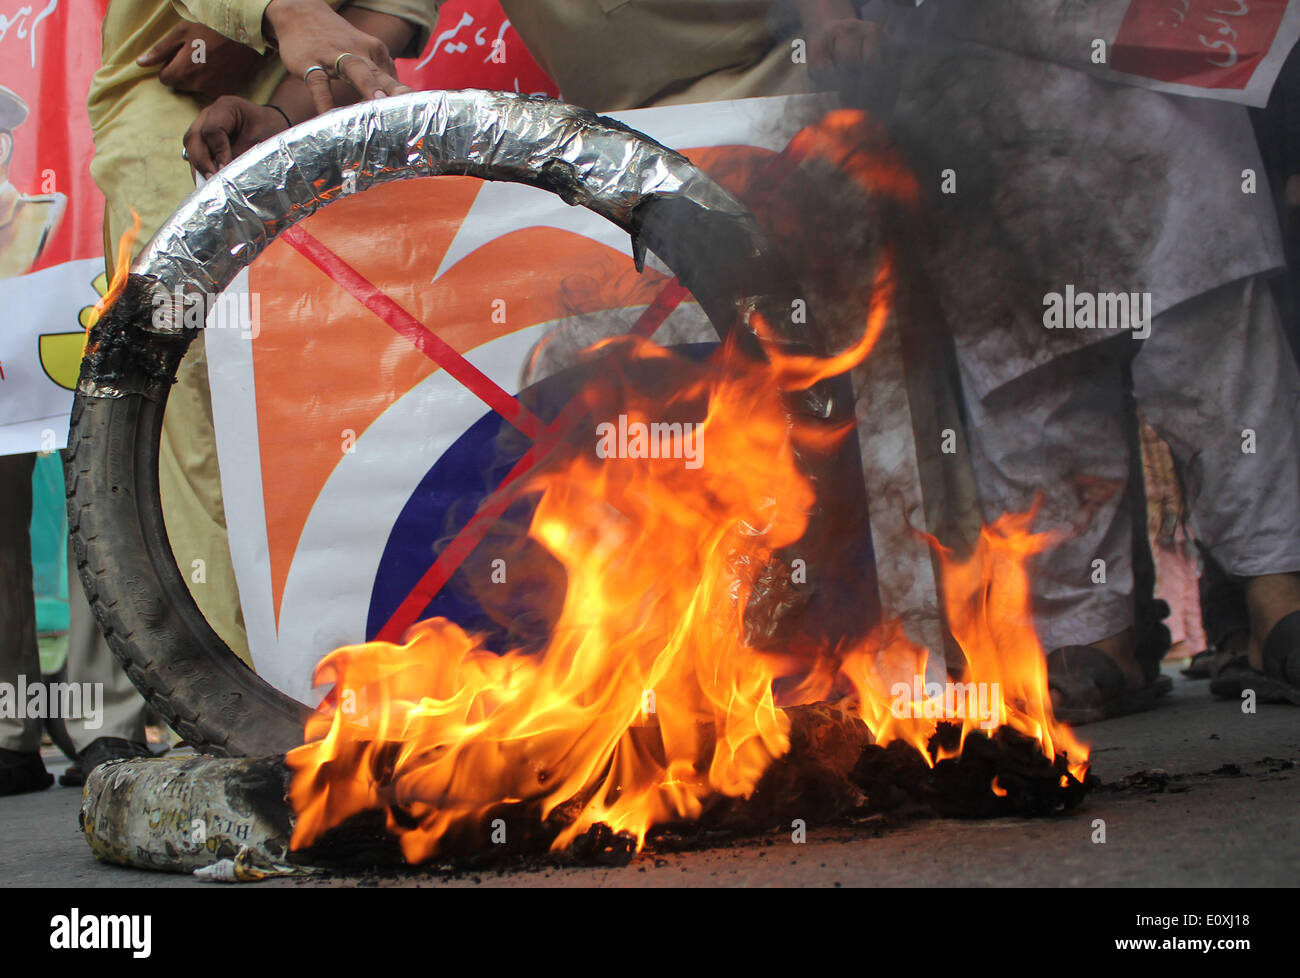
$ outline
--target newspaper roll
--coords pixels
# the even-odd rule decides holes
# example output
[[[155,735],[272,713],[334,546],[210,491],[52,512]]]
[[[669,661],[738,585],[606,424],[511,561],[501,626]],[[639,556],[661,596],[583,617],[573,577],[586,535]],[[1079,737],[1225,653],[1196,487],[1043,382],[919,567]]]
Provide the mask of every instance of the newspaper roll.
[[[289,841],[292,829],[292,810],[285,800],[288,772],[283,757],[249,758],[184,757],[108,762],[96,768],[86,781],[80,817],[81,827],[96,858],[106,862],[147,870],[189,873],[220,881],[249,881],[269,876],[302,874],[310,869],[289,865]]]

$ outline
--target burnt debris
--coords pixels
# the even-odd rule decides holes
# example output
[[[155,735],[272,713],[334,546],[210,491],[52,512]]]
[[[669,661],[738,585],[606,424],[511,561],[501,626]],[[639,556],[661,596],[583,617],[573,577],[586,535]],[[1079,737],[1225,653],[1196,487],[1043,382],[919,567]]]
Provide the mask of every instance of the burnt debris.
[[[918,750],[898,740],[881,748],[861,721],[836,705],[821,703],[789,708],[791,749],[770,766],[749,798],[715,797],[698,819],[657,825],[646,838],[649,853],[694,849],[788,828],[797,818],[809,827],[841,824],[891,811],[913,815],[973,818],[1050,816],[1076,809],[1097,780],[1091,776],[1082,783],[1069,772],[1064,755],[1049,762],[1032,739],[1006,727],[968,735],[959,755],[929,764]],[[634,836],[597,823],[559,851],[551,851],[555,840],[574,822],[589,799],[581,796],[561,805],[544,818],[528,804],[497,805],[476,824],[459,826],[442,839],[435,865],[456,872],[527,867],[531,865],[626,865],[637,853]],[[342,868],[404,865],[397,841],[385,828],[387,815],[399,826],[412,818],[397,807],[353,818],[327,832],[317,844],[294,855],[295,860]],[[928,746],[932,759],[957,746],[961,730],[954,724],[942,724]]]
[[[1032,739],[1003,726],[991,734],[970,732],[957,756],[937,760],[958,747],[960,728],[943,723],[928,745],[933,765],[915,748],[901,741],[876,746],[863,721],[834,704],[819,703],[789,708],[790,750],[771,764],[749,798],[716,796],[696,819],[658,825],[647,835],[646,850],[651,853],[701,848],[776,831],[788,831],[796,821],[809,828],[876,819],[883,813],[972,818],[1047,816],[1076,809],[1097,780],[1079,781],[1070,774],[1064,756],[1049,762]],[[298,867],[398,873],[407,869],[398,838],[390,828],[418,825],[414,815],[398,805],[367,811],[331,828],[311,847],[290,852],[292,813],[287,799],[288,769],[283,756],[252,759],[185,758],[174,761],[122,762],[95,773],[81,817],[93,850],[100,859],[157,870],[192,872],[216,858],[241,859],[240,848],[248,848],[266,872],[283,875]],[[636,855],[636,837],[599,822],[554,851],[553,846],[578,818],[591,796],[579,796],[542,816],[538,801],[496,805],[479,820],[459,824],[440,840],[438,857],[418,869],[459,873],[550,866],[623,866]],[[226,810],[232,813],[201,843],[194,842],[194,825]],[[171,814],[145,823],[113,815],[141,810]]]

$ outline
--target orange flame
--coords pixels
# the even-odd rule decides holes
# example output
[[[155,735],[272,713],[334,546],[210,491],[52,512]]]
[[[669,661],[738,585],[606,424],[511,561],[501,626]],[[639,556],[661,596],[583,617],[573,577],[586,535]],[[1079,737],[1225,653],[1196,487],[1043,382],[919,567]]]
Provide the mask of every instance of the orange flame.
[[[133,225],[120,236],[113,273],[106,291],[95,304],[87,318],[86,327],[86,338],[88,342],[90,332],[108,309],[120,296],[124,290],[128,280],[133,246],[138,238],[141,224],[139,216],[132,207]]]
[[[636,382],[623,377],[583,393],[598,419],[617,409],[629,429],[704,401],[708,409],[694,436],[705,457],[696,469],[673,457],[596,459],[590,443],[529,477],[524,492],[541,493],[528,533],[562,564],[568,578],[562,612],[542,653],[493,654],[451,622],[439,619],[416,625],[404,647],[377,643],[336,650],[319,664],[316,682],[336,685],[338,707],[319,712],[307,725],[308,744],[290,754],[293,805],[298,814],[293,843],[301,847],[352,813],[385,806],[407,859],[416,863],[435,853],[441,838],[457,824],[482,818],[495,806],[511,802],[537,805],[542,818],[564,803],[580,810],[555,845],[560,847],[598,821],[643,840],[650,826],[673,818],[695,818],[712,795],[747,796],[770,763],[788,749],[788,719],[776,704],[771,686],[781,673],[776,661],[744,644],[743,615],[753,584],[748,567],[764,565],[771,552],[801,538],[813,500],[811,484],[796,466],[792,426],[771,382],[774,366],[746,361],[727,343],[670,404],[630,391]],[[645,340],[602,343],[602,372],[673,355]],[[360,713],[346,712],[354,690],[371,706]]]
[[[967,664],[967,675],[998,691],[994,699],[1000,725],[1006,724],[1037,741],[1048,758],[1064,753],[1069,759],[1071,772],[1082,781],[1087,771],[1088,751],[1065,726],[1054,722],[1048,690],[1046,660],[1032,623],[1028,559],[1054,542],[1051,534],[1033,534],[1029,528],[1037,514],[1037,505],[1027,514],[1006,514],[983,530],[971,559],[955,562],[947,551],[939,548],[946,620]],[[961,742],[979,724],[970,717],[963,720]]]
[[[942,702],[899,692],[925,677],[928,654],[894,622],[857,648],[828,650],[812,664],[754,649],[746,640],[745,611],[759,575],[779,550],[802,539],[816,497],[796,457],[845,433],[788,413],[775,391],[801,389],[852,368],[868,354],[890,318],[895,290],[893,259],[887,251],[878,266],[863,335],[849,350],[825,360],[774,353],[768,363],[753,362],[728,341],[704,364],[689,363],[643,339],[605,340],[586,355],[599,359],[594,381],[579,395],[590,419],[622,427],[676,424],[684,440],[692,425],[703,462],[692,468],[682,455],[624,452],[625,457],[599,457],[592,438],[570,438],[513,490],[537,502],[527,534],[563,567],[563,604],[542,648],[495,653],[451,621],[435,618],[412,627],[403,645],[375,642],[338,649],[317,665],[316,684],[333,684],[333,696],[308,720],[305,745],[289,753],[295,848],[306,847],[354,814],[382,810],[408,861],[418,863],[438,854],[452,833],[484,833],[494,813],[522,805],[544,818],[563,806],[566,828],[552,843],[558,850],[598,822],[635,836],[639,848],[653,825],[698,817],[711,798],[750,796],[770,764],[789,749],[789,721],[772,691],[778,679],[795,684],[790,704],[851,690],[856,709],[880,744],[902,738],[926,755]],[[991,687],[982,711],[963,710],[962,738],[985,722],[1010,725],[1036,739],[1048,758],[1067,752],[1073,772],[1085,772],[1088,753],[1052,717],[1042,653],[1028,617],[1029,586],[1024,562],[1044,544],[1026,516],[1005,517],[984,531],[971,559],[958,562],[940,548],[945,611],[967,663],[965,681]],[[851,145],[838,153],[859,178],[909,199],[914,185],[890,163],[864,161]],[[806,139],[800,152],[831,154],[848,141],[848,118],[837,114]],[[646,388],[646,367],[670,360],[675,383],[668,395]],[[771,326],[753,315],[754,330],[767,336]]]
[[[131,272],[131,248],[135,247],[136,238],[140,238],[140,217],[133,206],[131,210],[131,226],[122,232],[122,236],[117,243],[117,257],[113,264],[113,276],[108,283],[108,288],[99,298],[87,319],[86,328],[87,335],[94,327],[126,288],[126,281]]]
[[[906,166],[896,148],[891,145],[885,127],[858,110],[843,109],[830,112],[818,124],[804,128],[792,142],[785,155],[795,163],[816,157],[830,163],[849,176],[868,194],[881,195],[908,205],[916,204],[920,198],[920,187],[914,175]]]
[[[837,355],[825,358],[791,354],[783,354],[773,358],[772,369],[774,383],[782,390],[804,390],[824,379],[845,373],[867,358],[883,331],[893,307],[893,284],[894,274],[892,257],[887,250],[882,257],[877,272],[871,297],[866,327],[857,343],[849,349]],[[764,340],[774,340],[771,327],[761,313],[755,312],[749,318],[756,334]]]
[[[959,755],[969,733],[982,729],[988,734],[1005,724],[1036,741],[1045,757],[1066,756],[1070,772],[1081,781],[1087,775],[1089,751],[1065,725],[1055,722],[1048,688],[1045,656],[1033,626],[1027,560],[1053,542],[1051,534],[1033,534],[1029,528],[1037,514],[1036,508],[1025,514],[1005,514],[983,530],[969,559],[958,560],[931,538],[939,557],[945,620],[965,663],[960,680],[934,691],[926,681],[927,650],[908,639],[896,624],[884,636],[844,655],[841,669],[855,688],[859,714],[881,745],[900,739],[916,748],[931,762]],[[928,744],[940,721],[960,722],[960,739],[955,747],[929,755]]]

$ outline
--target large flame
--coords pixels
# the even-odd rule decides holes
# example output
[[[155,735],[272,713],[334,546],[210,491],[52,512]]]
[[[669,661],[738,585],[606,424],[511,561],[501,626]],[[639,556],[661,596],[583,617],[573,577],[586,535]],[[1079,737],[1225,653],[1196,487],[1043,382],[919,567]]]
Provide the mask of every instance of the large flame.
[[[693,469],[680,457],[597,459],[594,434],[527,478],[521,493],[541,493],[528,531],[564,568],[567,583],[562,612],[543,651],[494,654],[449,621],[421,622],[402,646],[375,643],[338,650],[320,662],[316,681],[335,684],[334,704],[309,721],[307,745],[291,753],[296,846],[312,842],[323,830],[362,810],[384,808],[410,862],[431,856],[448,829],[506,802],[537,803],[543,817],[563,803],[581,806],[557,847],[599,821],[642,840],[652,824],[697,816],[710,795],[748,796],[769,764],[788,749],[788,721],[773,697],[779,661],[745,645],[743,618],[756,573],[774,551],[801,538],[814,497],[794,458],[801,434],[774,393],[772,371],[805,369],[752,363],[728,343],[668,403],[635,394],[635,382],[621,376],[583,392],[596,420],[614,422],[605,405],[626,417],[626,428],[683,416],[694,404],[708,405],[693,436],[704,463]],[[601,346],[602,371],[676,356],[645,341],[617,340]]]
[[[505,806],[526,805],[543,817],[564,805],[567,828],[553,842],[560,849],[597,822],[633,834],[639,846],[656,823],[697,817],[711,798],[750,796],[769,765],[789,749],[789,721],[774,695],[774,682],[788,679],[784,705],[847,694],[879,743],[901,738],[925,752],[939,718],[896,688],[926,674],[927,654],[894,623],[857,648],[824,650],[817,662],[797,661],[747,645],[744,614],[758,579],[805,532],[815,493],[797,458],[824,451],[846,430],[791,416],[775,391],[801,389],[852,368],[868,354],[890,315],[895,287],[893,260],[887,249],[879,261],[861,340],[829,360],[779,354],[757,363],[727,342],[704,364],[689,363],[645,340],[610,340],[589,353],[600,365],[580,398],[590,424],[510,489],[536,503],[527,534],[563,567],[565,597],[543,648],[496,653],[452,622],[438,618],[415,625],[401,645],[377,642],[339,649],[320,661],[315,680],[334,692],[308,722],[305,745],[290,753],[295,847],[302,848],[356,813],[383,811],[409,862],[425,861],[456,830],[484,831],[486,821]],[[966,682],[997,684],[994,719],[1037,739],[1047,757],[1068,752],[1073,771],[1084,772],[1088,752],[1052,720],[1042,653],[1029,620],[1026,561],[1045,541],[1029,531],[1030,515],[1007,517],[985,531],[971,559],[959,562],[940,549],[944,598],[952,633],[966,657]],[[597,458],[595,424],[693,424],[703,463],[694,467],[678,456]],[[799,153],[830,152],[852,177],[909,197],[909,179],[878,160],[865,165],[848,153],[849,118],[836,113],[795,147]],[[670,362],[677,381],[667,396],[640,381],[645,367]],[[963,719],[963,739],[982,719]],[[754,316],[760,334],[771,327]]]

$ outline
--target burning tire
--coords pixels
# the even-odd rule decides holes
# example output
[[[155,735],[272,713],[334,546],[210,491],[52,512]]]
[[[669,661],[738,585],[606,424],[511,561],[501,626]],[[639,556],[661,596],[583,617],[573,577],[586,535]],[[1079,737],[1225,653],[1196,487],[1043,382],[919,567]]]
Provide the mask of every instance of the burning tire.
[[[632,235],[639,265],[647,247],[669,266],[723,333],[760,306],[770,323],[785,324],[793,290],[766,256],[771,252],[746,209],[682,156],[617,122],[547,99],[483,92],[421,93],[355,106],[302,125],[243,156],[185,202],[138,259],[122,293],[91,333],[74,404],[66,465],[70,529],[76,564],[96,618],[134,685],[179,734],[196,747],[218,754],[268,756],[300,744],[308,708],[262,680],[235,656],[202,616],[173,557],[163,520],[157,472],[159,438],[168,392],[191,337],[171,303],[174,296],[216,296],[277,237],[310,214],[347,194],[391,181],[452,173],[534,185],[602,215]],[[817,414],[832,413],[823,393],[811,391],[804,405]],[[786,329],[782,345],[812,346]],[[744,329],[741,339],[759,352],[759,341]]]

